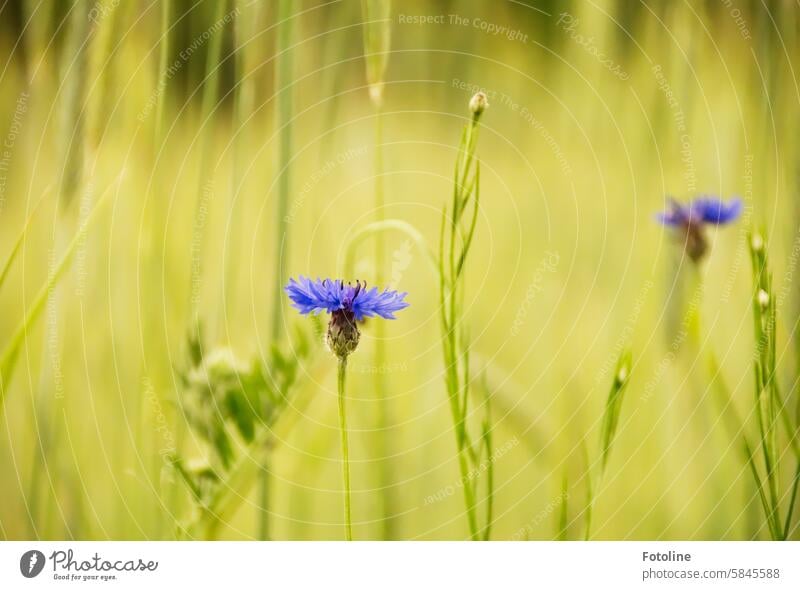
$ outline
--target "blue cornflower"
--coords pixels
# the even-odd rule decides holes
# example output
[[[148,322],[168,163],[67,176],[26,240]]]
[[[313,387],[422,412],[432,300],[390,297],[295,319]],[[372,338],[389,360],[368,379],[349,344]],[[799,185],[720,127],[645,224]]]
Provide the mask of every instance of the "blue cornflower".
[[[670,210],[657,214],[657,220],[664,225],[674,227],[683,231],[686,251],[690,258],[696,262],[701,259],[707,250],[707,242],[704,229],[707,224],[723,225],[738,219],[742,211],[742,200],[735,197],[726,202],[716,197],[710,196],[701,196],[686,204],[682,204],[670,198]]]
[[[344,358],[356,349],[360,336],[356,322],[369,317],[379,316],[385,319],[395,319],[394,313],[409,306],[403,299],[408,294],[386,289],[382,292],[374,287],[368,290],[366,284],[358,280],[355,285],[338,280],[325,279],[313,281],[300,275],[299,280],[291,278],[285,289],[294,307],[303,314],[315,314],[325,311],[331,314],[328,330],[328,343],[332,351],[340,358]]]

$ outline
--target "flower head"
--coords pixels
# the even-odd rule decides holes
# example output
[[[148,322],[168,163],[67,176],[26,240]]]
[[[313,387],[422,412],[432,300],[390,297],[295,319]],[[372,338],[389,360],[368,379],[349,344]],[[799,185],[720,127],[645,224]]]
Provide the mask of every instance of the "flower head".
[[[407,293],[385,290],[380,293],[376,287],[368,290],[365,282],[357,281],[355,285],[338,280],[325,279],[313,281],[301,275],[297,281],[292,278],[285,289],[295,308],[303,314],[325,312],[331,313],[341,310],[352,312],[356,320],[360,321],[367,317],[379,316],[385,319],[395,319],[394,312],[404,309],[410,305],[403,300]]]
[[[332,315],[328,328],[327,340],[332,351],[342,359],[355,350],[361,335],[355,323],[369,317],[379,316],[385,319],[395,319],[394,313],[410,305],[403,300],[407,293],[400,293],[386,289],[381,292],[375,287],[368,289],[366,284],[359,281],[354,285],[339,280],[323,279],[313,280],[300,276],[299,280],[291,279],[285,289],[294,306],[302,314],[315,314],[325,311]]]
[[[478,92],[474,94],[469,103],[469,109],[473,114],[476,119],[482,114],[489,105],[487,95],[483,92]]]
[[[710,196],[702,196],[685,205],[671,199],[671,207],[669,211],[657,215],[657,219],[664,225],[673,226],[680,226],[692,223],[696,223],[721,225],[736,220],[742,213],[742,201],[738,198],[732,198],[726,203],[718,198]]]
[[[723,225],[738,219],[742,211],[742,201],[738,198],[732,198],[727,203],[717,197],[709,196],[701,196],[686,204],[682,204],[674,200],[670,200],[670,207],[668,211],[657,214],[657,220],[664,225],[677,228],[684,232],[686,252],[695,263],[702,258],[708,248],[704,229],[707,224]]]

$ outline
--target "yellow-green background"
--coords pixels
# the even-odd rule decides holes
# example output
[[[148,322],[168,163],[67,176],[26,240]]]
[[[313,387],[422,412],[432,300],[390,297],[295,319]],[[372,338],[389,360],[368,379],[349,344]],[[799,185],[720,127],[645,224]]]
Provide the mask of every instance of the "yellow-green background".
[[[411,222],[435,250],[441,212],[452,192],[452,169],[471,94],[458,81],[488,90],[491,105],[480,121],[481,209],[467,275],[465,317],[469,323],[475,373],[484,368],[494,398],[495,447],[511,447],[496,462],[494,539],[555,537],[564,475],[568,477],[569,538],[582,536],[585,483],[581,439],[595,456],[601,415],[617,355],[629,346],[635,359],[616,441],[594,513],[595,539],[745,539],[767,536],[750,476],[719,419],[703,359],[684,342],[674,359],[669,355],[684,316],[677,295],[692,277],[679,242],[653,220],[668,194],[684,200],[699,192],[742,196],[746,209],[740,222],[710,233],[702,306],[704,350],[714,349],[741,414],[749,415],[753,401],[751,281],[745,234],[750,227],[765,227],[778,294],[780,382],[794,409],[798,358],[791,337],[797,319],[798,153],[797,8],[788,2],[515,2],[395,2],[382,119],[386,216]],[[216,2],[173,2],[170,60],[182,63],[164,88],[163,128],[158,136],[149,102],[157,90],[161,2],[98,2],[108,10],[91,28],[83,85],[68,60],[69,2],[4,4],[0,56],[0,134],[8,141],[20,93],[27,93],[7,161],[0,224],[0,260],[8,257],[29,216],[32,224],[0,293],[0,347],[5,347],[79,225],[104,194],[107,200],[38,320],[26,332],[14,373],[3,381],[5,405],[0,424],[0,533],[4,538],[171,539],[176,519],[188,517],[188,498],[161,461],[165,430],[181,441],[181,455],[200,459],[206,450],[181,423],[175,368],[183,363],[190,316],[193,244],[201,243],[198,309],[212,346],[230,346],[243,358],[266,354],[272,308],[281,305],[286,326],[305,321],[274,295],[275,283],[297,275],[338,276],[348,236],[374,219],[375,113],[367,92],[360,2],[294,3],[291,22],[292,84],[278,89],[275,71],[276,2],[245,2],[223,28],[219,89],[209,117],[203,118],[201,100],[209,39],[184,61],[177,55],[215,22]],[[421,250],[400,233],[388,233],[383,266],[412,305],[386,326],[387,438],[393,482],[389,492],[399,539],[454,539],[467,535],[443,376],[438,314],[438,280]],[[271,455],[270,529],[277,539],[337,539],[343,536],[334,359],[323,352],[303,365],[297,390],[311,401],[282,427]],[[351,360],[349,380],[354,536],[379,539],[382,493],[377,488],[372,324]],[[276,274],[274,261],[278,160],[276,95],[289,91],[294,104],[287,266]],[[219,536],[246,540],[257,536],[258,496],[254,486]],[[557,22],[562,11],[580,20],[574,30],[620,65],[626,81],[604,67]],[[245,124],[235,125],[236,51],[249,78]],[[366,240],[356,255],[355,277],[374,282],[373,242]],[[401,23],[400,15],[453,15],[467,19],[467,25]],[[480,20],[517,30],[527,39],[511,40],[473,26]],[[659,65],[678,103],[671,107],[652,69]],[[684,114],[690,155],[673,118],[677,109]],[[80,119],[65,117],[70,93],[77,93]],[[208,206],[198,229],[198,198]],[[445,489],[444,500],[425,501]]]

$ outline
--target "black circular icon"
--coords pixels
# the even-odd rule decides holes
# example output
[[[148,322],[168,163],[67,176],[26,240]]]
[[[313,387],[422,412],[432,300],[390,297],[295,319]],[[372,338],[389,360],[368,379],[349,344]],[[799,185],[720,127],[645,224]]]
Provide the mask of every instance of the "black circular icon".
[[[44,567],[45,563],[45,557],[43,553],[37,550],[29,550],[23,554],[20,560],[20,570],[23,576],[27,578],[33,578],[40,574]]]

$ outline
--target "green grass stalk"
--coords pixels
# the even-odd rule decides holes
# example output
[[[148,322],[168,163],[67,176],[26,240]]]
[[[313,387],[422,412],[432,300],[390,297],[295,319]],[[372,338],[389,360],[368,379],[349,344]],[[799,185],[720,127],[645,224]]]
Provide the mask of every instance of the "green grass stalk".
[[[219,30],[212,35],[206,57],[201,103],[201,124],[202,128],[198,146],[200,156],[194,215],[193,220],[199,219],[202,209],[206,206],[204,193],[211,181],[208,163],[211,158],[211,146],[214,142],[208,141],[214,130],[214,126],[211,115],[218,91],[219,63],[221,55],[223,31]],[[199,306],[200,294],[194,291],[195,282],[199,283],[201,277],[190,274],[188,329],[200,338],[201,322]],[[220,22],[223,18],[228,4],[227,0],[220,0],[216,5],[214,12],[214,23]],[[186,421],[178,421],[176,443],[178,448],[182,447],[186,432]],[[195,254],[202,261],[203,240],[199,240],[198,245],[200,251]],[[193,268],[191,272],[202,276],[203,269],[201,263],[196,270]]]
[[[488,399],[488,387],[484,378],[482,382],[482,386],[484,393],[485,415],[482,424],[482,438],[484,445],[487,465],[485,483],[485,497],[486,509],[485,522],[482,534],[482,539],[487,542],[490,538],[493,521],[494,499],[494,473],[493,446],[491,420],[491,411]]]
[[[290,168],[292,143],[292,123],[293,103],[291,86],[293,82],[293,57],[291,48],[293,20],[291,0],[278,0],[278,18],[276,78],[277,99],[276,114],[276,126],[279,130],[278,169],[279,176],[276,215],[274,278],[271,335],[273,346],[281,341],[283,332],[281,303],[284,283],[283,269],[288,258],[289,238],[289,224],[287,220],[291,182]],[[266,461],[262,468],[260,500],[259,535],[262,540],[269,539],[269,469]]]
[[[25,240],[33,219],[42,204],[46,200],[47,192],[39,200],[31,211],[26,220],[23,228],[14,244],[10,253],[0,273],[0,290],[2,288],[13,264]]]
[[[111,192],[110,186],[99,199],[76,234],[68,244],[62,257],[50,273],[46,282],[40,289],[27,313],[13,334],[8,344],[0,357],[0,413],[4,410],[6,388],[11,379],[16,363],[20,349],[33,325],[44,309],[48,298],[69,267],[70,262],[89,230],[98,218],[99,213]]]
[[[375,132],[374,155],[374,193],[375,223],[382,223],[385,219],[385,207],[383,141],[383,119],[382,112],[385,75],[391,42],[391,0],[362,0],[364,49],[370,98],[374,109]],[[395,537],[395,511],[393,497],[389,442],[387,433],[389,408],[388,386],[383,369],[386,357],[385,342],[385,326],[381,321],[375,325],[374,372],[374,391],[377,411],[376,428],[376,453],[379,458],[378,465],[379,484],[382,506],[382,538],[388,540]],[[385,285],[385,273],[383,267],[385,260],[385,242],[383,234],[378,233],[374,242],[375,280],[378,285]]]
[[[598,459],[593,465],[589,465],[587,471],[587,504],[585,516],[585,540],[590,540],[594,504],[605,475],[607,464],[612,450],[621,411],[624,394],[629,382],[631,367],[631,353],[627,351],[622,353],[617,363],[614,380],[607,398],[603,415],[600,437]]]
[[[557,530],[556,539],[560,541],[564,541],[568,539],[569,527],[569,517],[568,498],[569,482],[567,473],[565,472],[562,478],[561,493],[561,503],[559,511],[558,525]]]
[[[161,31],[161,35],[159,41],[159,67],[158,74],[159,86],[161,89],[157,96],[155,112],[155,124],[154,129],[155,145],[160,147],[162,136],[165,93],[167,78],[167,73],[169,49],[170,13],[170,0],[161,0],[161,13],[160,17]]]
[[[464,268],[475,231],[480,197],[480,166],[475,157],[479,118],[487,106],[485,95],[479,93],[470,101],[471,119],[463,131],[455,167],[452,201],[450,208],[445,207],[442,216],[439,251],[440,313],[446,388],[457,449],[457,454],[470,539],[488,538],[492,499],[491,488],[486,491],[486,523],[482,528],[478,523],[478,478],[473,476],[480,466],[482,450],[486,449],[487,462],[491,463],[491,439],[487,416],[476,448],[467,429],[468,403],[471,387],[468,335],[462,318],[463,300]],[[472,204],[471,217],[464,222],[464,214]],[[493,487],[493,474],[488,479],[488,485]],[[483,409],[488,410],[488,402]]]
[[[346,416],[346,375],[347,357],[340,357],[338,363],[337,378],[338,400],[338,409],[341,441],[342,463],[342,471],[344,490],[344,515],[346,531],[346,539],[352,542],[351,497],[349,455],[348,434]]]
[[[91,108],[88,97],[90,60],[90,52],[95,32],[86,19],[88,0],[80,0],[72,8],[69,18],[64,50],[59,62],[61,85],[59,96],[59,163],[62,167],[60,176],[54,240],[54,258],[62,257],[70,237],[76,229],[75,219],[70,210],[70,206],[83,186],[88,159],[86,153],[90,143],[89,130],[98,128],[93,121],[86,122],[88,118],[97,116],[97,110]],[[45,326],[44,349],[52,348],[49,362],[42,362],[40,370],[40,382],[36,409],[37,423],[44,425],[40,445],[36,448],[31,462],[32,474],[30,482],[31,498],[30,513],[33,527],[39,518],[39,508],[36,504],[39,495],[36,491],[39,483],[42,462],[58,462],[60,432],[62,424],[59,416],[63,410],[63,400],[57,395],[48,395],[54,382],[53,367],[62,364],[63,293],[57,280],[41,302],[43,307],[49,298],[52,302],[53,322]],[[16,349],[11,357],[0,360],[0,370],[3,390],[9,381],[16,357]],[[79,499],[78,482],[68,479],[65,483]],[[19,346],[16,333],[12,338],[11,345]],[[0,404],[4,396],[4,391],[0,391]]]
[[[797,492],[797,474],[800,469],[800,451],[797,447],[797,427],[792,418],[780,391],[777,379],[776,337],[777,319],[777,301],[772,285],[772,275],[769,267],[766,241],[761,233],[751,234],[749,242],[753,276],[752,312],[753,311],[755,349],[754,360],[754,399],[760,446],[764,465],[768,510],[765,514],[773,540],[785,540],[790,530],[790,521]],[[794,458],[797,464],[790,494],[790,501],[785,522],[781,520],[780,491],[781,482],[780,469],[782,455],[780,451],[779,429],[782,422],[792,447]]]
[[[193,219],[199,219],[201,210],[204,206],[204,192],[211,179],[208,169],[208,164],[211,157],[211,147],[214,142],[208,141],[214,130],[214,126],[211,120],[211,114],[217,95],[219,72],[219,63],[221,54],[223,31],[219,30],[212,36],[206,58],[204,81],[201,100],[201,123],[203,130],[199,141],[200,156],[198,180],[195,215]],[[194,330],[198,330],[199,318],[198,306],[199,300],[192,292],[190,308],[191,312],[190,323]],[[214,23],[222,22],[228,2],[225,0],[220,0],[216,5],[216,9],[214,13]],[[199,277],[192,276],[190,280],[194,283]],[[202,268],[197,272],[202,272]]]
[[[235,299],[240,266],[237,262],[241,240],[241,199],[237,199],[242,180],[242,156],[250,136],[248,129],[244,124],[252,109],[254,90],[254,78],[248,70],[245,49],[253,24],[258,21],[258,4],[247,6],[249,0],[237,0],[240,13],[247,9],[254,11],[250,19],[237,19],[234,24],[235,38],[235,84],[233,90],[233,128],[235,135],[232,152],[230,193],[229,202],[230,221],[226,235],[230,237],[226,249],[226,255],[224,267],[224,287],[223,296],[227,304],[220,307],[223,315],[236,309]]]
[[[739,448],[742,459],[752,476],[761,505],[765,515],[771,512],[770,503],[765,493],[762,479],[757,464],[757,458],[754,448],[747,435],[744,424],[734,406],[731,394],[722,377],[715,355],[712,350],[709,355],[709,371],[712,380],[715,384],[715,398],[727,432],[732,439],[740,438]],[[775,537],[777,531],[774,527],[774,523],[770,519],[767,523],[771,536]]]
[[[288,245],[289,225],[286,220],[288,209],[291,184],[290,168],[292,143],[292,123],[293,103],[291,86],[293,82],[293,57],[291,48],[293,23],[290,0],[278,0],[278,20],[276,78],[277,103],[276,110],[276,126],[279,130],[278,169],[279,176],[276,214],[275,251],[275,273],[273,310],[271,332],[273,343],[281,340],[282,330],[281,302],[283,294],[283,282],[282,269],[288,257]]]
[[[707,379],[714,384],[713,395],[728,435],[734,440],[741,438],[737,445],[742,461],[752,475],[758,497],[767,519],[767,525],[771,538],[777,540],[782,537],[782,529],[775,511],[778,504],[778,489],[775,477],[763,479],[758,466],[758,455],[759,447],[753,445],[749,439],[744,424],[736,411],[731,394],[721,374],[719,365],[713,348],[709,347],[707,352],[708,372]],[[701,307],[699,302],[688,313],[688,336],[697,354],[701,354],[703,330]],[[691,269],[696,291],[703,293],[703,277],[697,265],[692,265]],[[779,413],[784,419],[784,424],[788,433],[794,431],[789,423],[791,419],[785,405],[779,402]],[[768,453],[764,457],[768,473],[772,470],[770,466],[774,465],[772,451],[767,451],[762,444],[760,451]],[[795,436],[790,433],[790,441],[795,456],[800,460],[800,447]],[[760,425],[762,423],[761,403],[757,402],[756,413]],[[760,359],[763,344],[757,342],[757,355]],[[779,400],[781,394],[775,392]],[[759,327],[761,322],[757,320]]]

